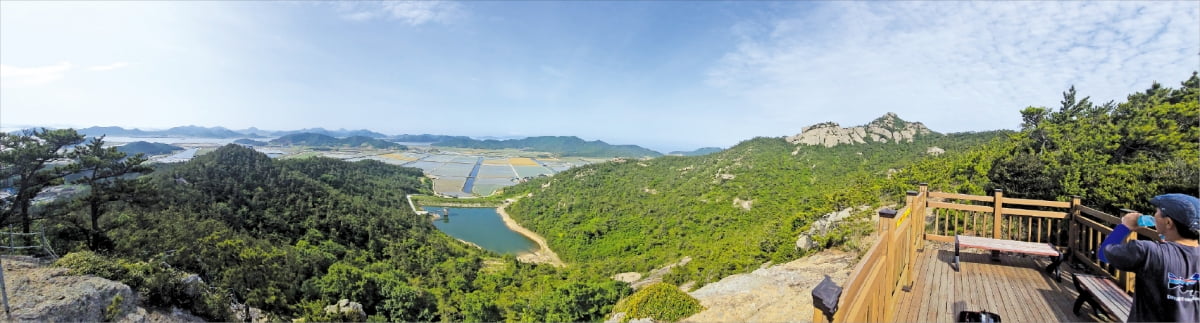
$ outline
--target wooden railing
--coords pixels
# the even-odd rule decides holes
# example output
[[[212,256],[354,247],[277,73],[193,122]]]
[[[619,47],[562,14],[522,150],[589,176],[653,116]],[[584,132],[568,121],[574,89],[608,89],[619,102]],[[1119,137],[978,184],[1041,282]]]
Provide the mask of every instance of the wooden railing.
[[[1093,272],[1110,276],[1129,292],[1133,290],[1133,273],[1120,271],[1098,260],[1096,252],[1100,244],[1120,221],[1119,217],[1081,205],[1081,197],[1075,196],[1069,201],[1047,201],[1004,197],[1002,191],[997,190],[990,196],[971,195],[928,191],[927,184],[920,184],[918,191],[910,191],[902,214],[892,218],[881,216],[877,225],[878,239],[852,271],[838,300],[839,307],[833,316],[833,322],[891,322],[899,291],[912,283],[912,268],[916,253],[925,240],[953,242],[956,234],[1010,240],[1049,243],[1066,251],[1069,261],[1082,264]],[[1153,230],[1141,228],[1136,230],[1139,235],[1128,238],[1154,239],[1158,236]],[[821,310],[814,309],[814,322],[827,322],[827,318]]]
[[[1134,282],[1134,273],[1117,270],[1110,265],[1099,261],[1097,254],[1100,245],[1120,222],[1120,216],[1115,216],[1081,205],[1074,210],[1070,223],[1071,227],[1067,245],[1073,262],[1080,263],[1087,267],[1091,272],[1108,276],[1113,279],[1128,292],[1132,293]],[[1155,231],[1144,228],[1138,228],[1134,230],[1137,234],[1128,236],[1125,241],[1138,239],[1147,240],[1157,239],[1158,235]]]
[[[983,196],[936,192],[930,192],[927,207],[932,210],[934,219],[927,224],[926,239],[953,243],[955,235],[975,236],[1009,240],[1035,242],[1046,242],[1059,246],[1066,246],[1067,237],[1066,222],[1074,205],[1079,205],[1079,198],[1075,196],[1071,202],[1034,200],[1013,198],[1005,198],[1001,190],[996,190],[993,196]]]
[[[870,322],[893,321],[893,306],[898,299],[900,291],[912,285],[913,275],[912,270],[917,249],[922,245],[922,225],[925,212],[925,199],[927,193],[923,185],[920,191],[909,191],[906,200],[906,207],[891,217],[882,213],[877,226],[878,240],[867,252],[864,257],[854,268],[838,300],[839,308],[832,318],[836,322]],[[814,322],[827,322],[829,318],[818,308],[814,313]]]

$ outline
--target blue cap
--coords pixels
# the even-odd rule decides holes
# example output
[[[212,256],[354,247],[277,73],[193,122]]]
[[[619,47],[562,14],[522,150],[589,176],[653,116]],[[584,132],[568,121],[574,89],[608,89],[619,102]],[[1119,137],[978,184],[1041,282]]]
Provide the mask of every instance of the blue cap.
[[[1200,233],[1200,199],[1188,195],[1175,193],[1156,196],[1149,202],[1157,207],[1166,216],[1175,220],[1177,224],[1181,225],[1194,232]]]

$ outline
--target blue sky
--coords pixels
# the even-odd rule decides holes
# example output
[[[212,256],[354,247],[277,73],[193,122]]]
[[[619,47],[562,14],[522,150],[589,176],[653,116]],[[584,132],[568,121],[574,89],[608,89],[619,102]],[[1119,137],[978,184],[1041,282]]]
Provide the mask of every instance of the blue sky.
[[[1018,128],[1021,108],[1028,106],[1056,107],[1063,91],[1072,85],[1096,101],[1118,100],[1157,81],[1173,87],[1200,68],[1200,4],[1193,2],[596,2],[55,2],[4,1],[0,3],[0,126],[112,126],[158,128],[186,125],[288,129],[312,127],[370,129],[390,134],[425,133],[483,136],[570,135],[666,150],[729,145],[757,136],[786,136],[816,122],[833,121],[846,126],[864,124],[888,111],[925,124],[937,132],[952,132]]]

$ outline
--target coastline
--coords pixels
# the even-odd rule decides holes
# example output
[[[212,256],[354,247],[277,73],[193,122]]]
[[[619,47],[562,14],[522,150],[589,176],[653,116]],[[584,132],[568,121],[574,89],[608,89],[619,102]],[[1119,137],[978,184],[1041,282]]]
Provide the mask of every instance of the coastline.
[[[546,263],[558,267],[565,267],[566,265],[559,258],[549,247],[545,239],[536,233],[521,226],[513,219],[508,214],[504,209],[512,202],[507,202],[496,208],[497,212],[501,217],[508,228],[531,239],[539,246],[539,250],[531,252],[518,254],[517,259],[524,262],[535,263]]]

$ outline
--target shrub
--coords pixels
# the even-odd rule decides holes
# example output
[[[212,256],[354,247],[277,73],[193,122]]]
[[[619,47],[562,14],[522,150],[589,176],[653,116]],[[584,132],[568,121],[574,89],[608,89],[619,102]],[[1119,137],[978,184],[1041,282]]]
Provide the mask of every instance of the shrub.
[[[118,294],[111,301],[109,305],[105,308],[104,317],[104,322],[110,322],[117,318],[121,313],[121,308],[124,298],[122,295]]]
[[[666,283],[657,283],[639,290],[619,304],[614,308],[614,312],[626,312],[622,322],[638,318],[649,318],[659,321],[673,322],[690,316],[703,310],[698,300],[680,290],[677,286]]]
[[[163,264],[156,265],[143,261],[134,262],[121,259],[112,259],[87,250],[68,254],[55,262],[53,266],[67,268],[70,275],[92,275],[124,283],[141,296],[142,301],[148,305],[165,307],[174,306],[190,310],[195,314],[210,320],[225,320],[227,316],[228,296],[211,290],[201,282],[199,295],[188,295],[187,286],[181,279],[186,276],[182,271],[168,267]]]
[[[126,269],[121,266],[115,261],[103,256],[90,251],[82,251],[67,254],[55,262],[53,266],[67,268],[70,275],[92,275],[113,280],[124,281],[128,273]]]

